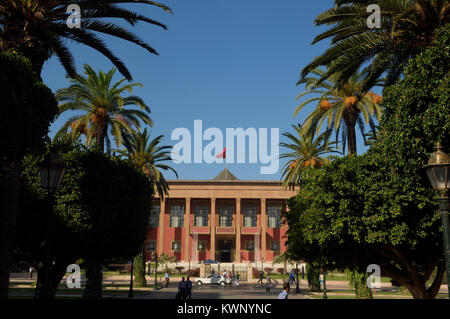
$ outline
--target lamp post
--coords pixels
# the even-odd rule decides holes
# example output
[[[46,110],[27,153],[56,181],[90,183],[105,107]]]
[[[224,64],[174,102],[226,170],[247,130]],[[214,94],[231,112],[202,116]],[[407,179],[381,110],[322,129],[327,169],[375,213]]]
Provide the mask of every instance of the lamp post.
[[[132,257],[131,260],[131,269],[130,282],[128,298],[132,299],[133,297],[134,299],[133,290],[133,281],[134,261],[134,257]]]
[[[428,163],[424,167],[432,186],[439,196],[438,202],[441,213],[441,218],[443,229],[443,241],[445,261],[446,265],[447,277],[448,295],[450,299],[450,238],[449,213],[449,200],[450,178],[450,156],[445,153],[441,144],[437,143],[435,147],[435,152],[430,157]]]
[[[154,290],[157,290],[157,274],[158,260],[158,256],[156,252],[155,252],[152,254],[155,260],[155,279]]]
[[[52,203],[54,198],[54,194],[60,185],[66,169],[66,166],[62,156],[52,149],[45,157],[42,163],[40,164],[39,169],[42,185],[47,191],[47,202]],[[49,295],[50,286],[49,279],[50,257],[50,249],[53,226],[52,212],[49,209],[47,216],[46,231],[44,243],[44,263],[43,268],[44,280],[40,281],[38,277],[39,293],[35,296],[38,298],[47,298]]]
[[[296,263],[296,294],[299,293],[300,293],[299,284],[299,274],[298,263]]]

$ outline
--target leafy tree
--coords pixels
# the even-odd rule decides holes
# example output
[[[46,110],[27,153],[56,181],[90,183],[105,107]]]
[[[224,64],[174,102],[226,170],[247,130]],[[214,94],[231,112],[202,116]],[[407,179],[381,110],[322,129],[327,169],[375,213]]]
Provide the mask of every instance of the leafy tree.
[[[282,134],[293,142],[292,144],[284,143],[280,143],[280,146],[287,148],[293,152],[281,154],[280,158],[291,158],[284,166],[282,170],[283,186],[293,188],[298,185],[303,172],[312,167],[313,168],[322,166],[324,163],[329,162],[327,158],[322,156],[331,153],[338,153],[328,142],[330,131],[327,131],[314,138],[314,134],[310,132],[305,132],[300,124],[292,126],[297,134],[297,136],[287,132]]]
[[[112,159],[101,153],[91,150],[85,150],[69,145],[57,145],[66,162],[67,168],[61,184],[55,195],[55,203],[47,203],[47,193],[41,187],[38,166],[45,154],[26,157],[24,161],[25,170],[23,176],[25,183],[22,190],[18,220],[17,251],[21,258],[30,261],[37,269],[39,278],[41,278],[43,255],[41,245],[46,233],[46,221],[50,210],[53,227],[51,241],[51,264],[50,273],[52,289],[44,297],[53,297],[60,280],[64,276],[67,265],[81,258],[85,261],[88,282],[85,291],[85,297],[93,298],[101,296],[101,265],[112,258],[134,256],[142,246],[146,233],[146,223],[150,209],[152,190],[147,178],[129,163],[118,159]],[[39,290],[42,284],[38,282],[37,296],[41,294]]]
[[[41,83],[38,77],[33,73],[31,63],[24,57],[17,53],[0,53],[0,137],[0,260],[0,299],[7,298],[8,292],[11,255],[14,239],[15,224],[20,186],[20,176],[22,169],[21,161],[26,152],[34,151],[42,145],[47,134],[49,126],[57,112],[57,103],[50,89]]]
[[[124,144],[127,150],[113,150],[131,161],[137,169],[143,172],[149,179],[153,186],[155,193],[158,192],[160,198],[164,198],[165,195],[168,195],[169,186],[160,170],[172,170],[178,178],[177,172],[171,167],[162,163],[162,162],[171,160],[170,153],[171,146],[158,146],[163,137],[163,134],[150,141],[150,134],[148,133],[146,128],[142,133],[134,131],[130,134],[124,134]],[[140,256],[135,256],[135,264],[136,274],[141,273],[145,273],[145,261],[145,249],[143,248]],[[137,275],[136,279],[137,285],[145,286],[145,276]]]
[[[303,125],[304,130],[314,133],[319,133],[324,122],[327,121],[327,129],[335,131],[337,142],[341,131],[342,135],[343,153],[348,143],[348,154],[356,154],[356,136],[355,127],[357,124],[365,141],[365,124],[369,124],[373,130],[374,126],[373,117],[379,120],[381,118],[382,110],[379,104],[383,98],[373,92],[368,92],[363,91],[363,74],[359,72],[354,73],[345,83],[336,88],[339,73],[331,76],[325,82],[320,79],[325,76],[326,72],[320,69],[315,69],[311,72],[318,77],[311,76],[301,80],[296,84],[306,84],[306,91],[300,94],[297,98],[298,99],[304,96],[314,94],[315,96],[308,99],[300,104],[294,112],[294,117],[305,106],[313,102],[318,102],[315,110],[307,116]],[[381,84],[382,80],[376,83]]]
[[[289,200],[290,213],[285,215],[289,226],[287,245],[290,253],[309,262],[317,262],[329,269],[349,269],[364,273],[368,264],[378,264],[381,268],[381,275],[391,278],[405,287],[416,298],[434,298],[439,291],[445,267],[442,255],[442,240],[440,216],[435,199],[435,195],[422,168],[433,150],[433,144],[439,140],[447,149],[450,145],[450,97],[448,93],[450,61],[449,51],[450,39],[450,25],[439,32],[439,36],[433,46],[410,61],[403,80],[385,90],[383,105],[385,109],[378,140],[366,154],[337,159],[319,169],[312,170],[309,176],[302,179],[301,192]],[[433,281],[429,287],[426,283],[429,279]],[[435,268],[436,276],[430,278]]]
[[[394,83],[399,77],[403,67],[409,59],[424,51],[434,40],[436,36],[435,31],[444,26],[450,21],[450,6],[448,0],[335,0],[335,6],[317,16],[314,22],[317,26],[332,25],[329,29],[319,35],[314,39],[313,44],[325,39],[330,39],[332,46],[302,70],[302,76],[306,77],[308,73],[320,66],[329,66],[328,71],[320,78],[323,80],[334,74],[340,73],[335,82],[338,86],[342,86],[362,65],[368,64],[364,71],[363,90],[369,90],[383,74],[387,73],[389,85]],[[381,28],[370,29],[367,24],[367,20],[372,13],[367,11],[367,7],[372,4],[380,5],[381,13]]]
[[[109,150],[110,141],[108,134],[108,130],[110,127],[110,133],[114,138],[117,145],[121,147],[123,132],[132,133],[132,127],[140,128],[140,120],[149,125],[154,125],[148,114],[151,110],[140,97],[134,95],[125,97],[123,95],[126,90],[131,94],[134,87],[143,87],[140,83],[127,84],[123,85],[125,78],[115,83],[111,82],[115,72],[114,68],[106,73],[101,71],[97,74],[89,65],[85,64],[84,67],[86,77],[76,75],[71,81],[71,86],[67,88],[61,89],[56,92],[56,97],[59,103],[59,116],[67,111],[83,111],[83,114],[69,118],[59,131],[57,136],[67,133],[69,126],[72,130],[71,135],[75,136],[80,133],[86,134],[86,144],[95,143],[97,149],[103,152],[105,139]],[[138,106],[140,110],[130,108],[130,106]]]
[[[123,63],[106,45],[96,34],[99,33],[108,35],[125,40],[140,46],[153,54],[158,54],[152,47],[118,24],[104,21],[103,18],[119,18],[133,26],[140,21],[167,29],[165,25],[129,9],[123,8],[122,4],[135,3],[158,7],[171,14],[171,9],[164,5],[154,1],[140,0],[44,0],[5,0],[0,3],[0,52],[15,50],[21,53],[31,61],[34,71],[39,77],[44,63],[55,53],[68,74],[72,77],[76,75],[73,55],[63,41],[70,40],[91,47],[108,58],[129,81],[133,78]],[[79,5],[81,10],[80,28],[68,28],[67,23],[68,15],[66,11],[70,4]]]

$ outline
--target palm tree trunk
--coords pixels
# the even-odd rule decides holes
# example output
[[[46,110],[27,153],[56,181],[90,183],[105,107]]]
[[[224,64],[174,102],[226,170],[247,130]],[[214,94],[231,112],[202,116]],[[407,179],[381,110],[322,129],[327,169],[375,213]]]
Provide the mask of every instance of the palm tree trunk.
[[[24,21],[22,21],[16,25],[10,25],[6,26],[3,34],[16,34],[13,38],[2,39],[0,43],[0,51],[4,52],[9,51],[16,51],[20,53],[28,59],[32,65],[33,70],[42,82],[41,74],[44,63],[50,58],[50,54],[49,45],[34,36],[28,32],[25,31],[25,25]]]
[[[102,280],[103,276],[102,271],[102,265],[99,261],[92,259],[86,261],[86,286],[83,294],[83,298],[92,299],[97,299],[102,298]],[[107,128],[103,121],[99,121],[96,125],[97,125],[95,133],[96,141],[96,147],[98,151],[104,152],[104,144],[106,133]]]
[[[1,168],[6,170],[2,174],[0,189],[0,207],[2,207],[0,215],[0,299],[8,299],[9,280],[11,265],[11,258],[15,234],[16,220],[17,210],[19,195],[21,168],[21,160],[17,160],[12,162],[9,167]]]
[[[356,131],[355,129],[356,123],[358,116],[358,111],[354,108],[352,106],[352,108],[345,110],[343,116],[347,129],[347,137],[348,151],[348,155],[357,154],[356,137]]]
[[[96,136],[96,147],[98,151],[104,152],[104,149],[105,139],[107,131],[107,127],[103,121],[99,122],[101,123],[97,123],[97,126],[95,134]]]

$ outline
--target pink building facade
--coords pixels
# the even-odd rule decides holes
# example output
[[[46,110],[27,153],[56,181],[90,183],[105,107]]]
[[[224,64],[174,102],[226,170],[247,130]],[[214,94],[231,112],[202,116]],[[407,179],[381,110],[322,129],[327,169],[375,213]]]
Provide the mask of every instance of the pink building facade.
[[[146,247],[147,257],[156,252],[159,256],[163,253],[175,257],[178,262],[199,262],[210,259],[220,262],[272,262],[273,258],[286,250],[285,246],[287,226],[282,223],[281,212],[286,210],[286,199],[295,195],[295,191],[288,191],[283,189],[279,181],[242,181],[235,178],[226,168],[214,180],[194,181],[169,181],[170,188],[169,195],[163,199],[156,197],[149,222],[150,228],[147,236]]]

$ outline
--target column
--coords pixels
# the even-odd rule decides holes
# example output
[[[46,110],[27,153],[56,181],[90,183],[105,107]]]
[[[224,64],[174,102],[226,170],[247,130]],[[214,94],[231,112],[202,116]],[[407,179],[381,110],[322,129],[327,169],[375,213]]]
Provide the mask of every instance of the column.
[[[185,259],[184,257],[185,262],[189,262],[190,256],[190,247],[191,247],[189,242],[190,236],[190,223],[191,207],[190,202],[191,204],[191,200],[190,198],[186,198],[185,210],[184,227],[185,232],[184,245],[184,249],[185,253],[184,254]]]
[[[236,198],[236,219],[235,223],[236,233],[236,245],[235,243],[236,252],[235,261],[238,263],[242,262],[241,261],[241,200],[240,198]]]
[[[267,223],[266,206],[266,199],[262,197],[261,202],[261,256],[263,261],[267,260],[266,259],[266,227]]]
[[[164,251],[164,223],[165,213],[165,209],[166,203],[164,199],[160,199],[160,208],[159,225],[159,229],[158,248],[158,255],[161,255]]]
[[[216,225],[215,221],[216,205],[216,198],[211,198],[211,206],[210,217],[211,215],[210,222],[210,259],[215,260],[215,229]]]

